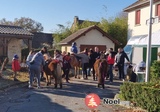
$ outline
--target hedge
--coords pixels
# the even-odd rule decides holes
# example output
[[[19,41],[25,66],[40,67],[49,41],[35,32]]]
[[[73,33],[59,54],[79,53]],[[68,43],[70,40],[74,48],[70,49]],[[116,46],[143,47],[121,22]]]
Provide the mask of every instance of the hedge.
[[[133,102],[135,102],[137,106],[138,106],[149,111],[150,112],[160,112],[160,84],[152,83],[136,83],[128,82],[124,82],[123,85],[120,86],[120,97],[121,99]]]

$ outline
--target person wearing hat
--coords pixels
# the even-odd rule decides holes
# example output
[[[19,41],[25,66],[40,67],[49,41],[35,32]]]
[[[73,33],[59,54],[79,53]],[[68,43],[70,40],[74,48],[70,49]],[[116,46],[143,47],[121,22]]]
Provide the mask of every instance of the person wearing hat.
[[[71,52],[77,54],[78,52],[77,46],[76,42],[74,42],[72,43]]]
[[[18,81],[17,77],[16,79],[17,73],[17,71],[21,70],[20,69],[20,64],[18,58],[19,60],[19,58],[17,54],[14,54],[12,61],[12,69],[14,72],[14,81]]]

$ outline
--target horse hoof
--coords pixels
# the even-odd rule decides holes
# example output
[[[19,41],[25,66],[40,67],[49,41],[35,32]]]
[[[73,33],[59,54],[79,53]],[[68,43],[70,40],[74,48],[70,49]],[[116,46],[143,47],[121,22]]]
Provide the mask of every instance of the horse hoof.
[[[100,86],[100,84],[98,84],[98,89]]]
[[[57,85],[55,84],[54,88],[57,88]]]
[[[62,89],[62,84],[60,84],[60,89]]]
[[[47,86],[49,86],[48,82],[46,85]]]
[[[74,77],[77,78],[77,76]]]
[[[104,89],[105,88],[103,83],[102,88]]]

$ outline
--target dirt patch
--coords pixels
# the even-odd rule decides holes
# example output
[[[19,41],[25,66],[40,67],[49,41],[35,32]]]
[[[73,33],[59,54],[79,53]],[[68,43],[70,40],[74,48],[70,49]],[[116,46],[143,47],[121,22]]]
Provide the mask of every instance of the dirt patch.
[[[15,77],[19,80],[18,81],[14,81],[13,78],[13,71],[10,69],[6,69],[6,70],[2,72],[2,78],[0,78],[0,90],[5,89],[12,86],[26,82],[30,79],[29,78],[28,72],[19,72],[17,73],[17,77]]]

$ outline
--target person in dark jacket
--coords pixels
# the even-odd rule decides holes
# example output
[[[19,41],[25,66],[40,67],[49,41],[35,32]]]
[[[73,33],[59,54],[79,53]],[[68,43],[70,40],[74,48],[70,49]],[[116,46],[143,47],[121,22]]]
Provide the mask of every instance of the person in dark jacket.
[[[92,49],[90,49],[88,54],[89,58],[89,65],[88,69],[87,73],[88,71],[87,75],[90,76],[91,74],[90,73],[92,68],[93,71],[94,67],[93,64],[94,66],[94,59],[95,61],[94,57],[93,53],[94,53]]]
[[[64,75],[63,73],[62,77],[65,77],[67,83],[69,83],[68,79],[69,81],[69,72],[71,67],[70,62],[70,53],[68,52],[67,54],[63,55],[63,71]]]
[[[95,63],[97,59],[101,58],[100,57],[100,53],[98,47],[96,47],[94,48],[93,57],[93,63]],[[94,66],[93,68],[93,80],[96,80]]]
[[[122,78],[124,82],[125,77],[124,74],[124,66],[125,60],[126,58],[129,63],[129,59],[127,55],[122,48],[118,48],[118,54],[116,56],[116,60],[115,60],[117,67],[118,65],[119,73],[119,77],[120,81]]]

